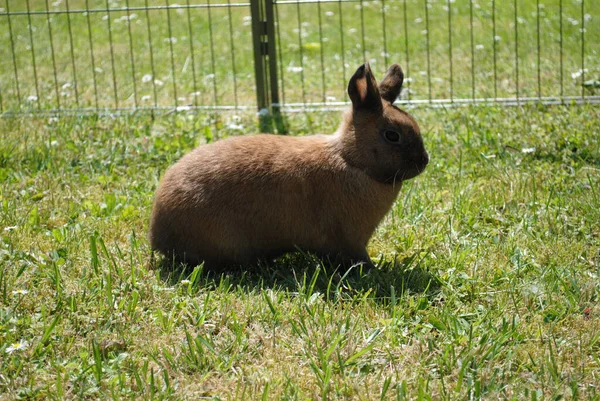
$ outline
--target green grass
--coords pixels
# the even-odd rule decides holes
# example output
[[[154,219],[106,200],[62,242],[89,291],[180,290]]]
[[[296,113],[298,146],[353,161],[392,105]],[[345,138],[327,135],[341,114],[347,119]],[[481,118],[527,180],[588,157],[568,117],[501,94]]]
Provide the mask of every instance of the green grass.
[[[370,272],[337,272],[308,255],[290,255],[269,266],[219,276],[198,268],[183,271],[151,266],[146,232],[153,194],[161,173],[181,155],[200,143],[239,133],[227,127],[234,116],[176,115],[155,120],[141,116],[125,118],[0,119],[0,170],[0,390],[1,398],[56,399],[336,399],[600,399],[597,377],[600,373],[600,310],[598,306],[600,262],[600,109],[591,106],[488,108],[413,111],[421,125],[432,160],[425,173],[407,184],[372,240],[368,250],[380,268]],[[335,113],[289,116],[291,133],[333,132],[340,117]],[[241,115],[235,123],[245,125],[244,133],[256,132],[254,115]],[[26,342],[25,348],[8,353],[10,344]]]
[[[412,110],[421,125],[432,160],[424,174],[409,182],[370,242],[369,250],[378,270],[340,272],[306,254],[289,255],[268,266],[221,275],[195,268],[182,271],[151,260],[146,234],[153,193],[164,170],[192,147],[227,136],[257,132],[255,114],[177,114],[154,119],[144,115],[121,117],[0,118],[0,399],[359,399],[600,399],[597,383],[600,372],[600,282],[600,109],[591,106]],[[128,26],[125,11],[111,11],[112,55],[106,13],[51,14],[52,43],[45,15],[23,15],[0,16],[0,111],[86,107],[126,107],[139,106],[154,106],[154,84],[141,78],[151,73],[156,80],[156,105],[245,105],[255,104],[254,77],[248,7],[205,10],[136,11]],[[491,2],[474,2],[473,41],[476,71],[471,70],[470,1],[452,2],[452,83],[450,77],[447,2],[429,1],[430,66],[428,75],[424,1],[407,1],[408,48],[404,43],[403,2],[386,0],[386,44],[383,40],[381,1],[364,1],[365,47],[358,3],[329,4],[278,5],[283,100],[289,103],[343,100],[347,80],[366,55],[380,76],[392,61],[404,66],[412,99],[427,99],[430,84],[433,98],[458,97],[495,97]],[[558,96],[561,91],[558,0],[543,2],[538,66],[535,2],[518,0],[519,96]],[[514,3],[496,1],[497,97],[516,96]],[[571,78],[581,67],[581,3],[563,0],[563,89],[566,96],[581,95],[581,77]],[[286,115],[289,131],[296,135],[334,131],[340,119],[338,112]],[[600,14],[586,1],[585,77],[598,79],[600,60],[593,47],[600,37]],[[0,2],[0,12],[26,11],[26,1]],[[143,0],[110,0],[110,7],[141,6]],[[32,11],[46,10],[45,0],[29,0]],[[84,9],[86,0],[69,0],[70,10]],[[66,10],[66,2],[48,2],[51,10]],[[89,0],[90,8],[103,8],[106,2]],[[31,42],[35,48],[36,70],[32,66]],[[19,102],[13,62],[19,77]],[[148,40],[148,14],[153,41]]]
[[[516,29],[514,1],[495,1],[495,11],[490,1],[473,1],[473,29],[471,33],[471,2],[466,0],[451,2],[452,37],[450,42],[448,2],[430,0],[427,15],[424,0],[406,0],[406,14],[403,0],[373,1],[365,0],[361,11],[359,2],[308,4],[281,4],[276,7],[281,100],[287,103],[344,101],[348,78],[365,59],[369,59],[380,80],[390,63],[397,62],[404,67],[411,99],[428,100],[430,93],[433,98],[500,98],[517,96],[517,77],[520,97],[547,96],[581,96],[582,77],[576,75],[584,63],[587,79],[598,79],[600,75],[600,58],[594,47],[600,40],[599,8],[586,1],[583,16],[580,2],[551,0],[541,2],[539,18],[540,33],[538,39],[536,1],[518,0]],[[107,2],[111,9],[144,7],[146,0],[72,1],[28,0],[32,11],[45,12],[47,6],[53,13],[49,21],[44,13],[31,15],[6,13],[27,12],[27,1],[8,0],[0,5],[0,50],[0,111],[96,107],[105,108],[195,105],[199,106],[228,105],[252,106],[256,103],[250,12],[249,6],[226,8],[181,8],[101,12],[65,14],[68,2],[69,10],[104,9]],[[560,43],[560,6],[561,2],[563,33],[562,54]],[[149,6],[165,6],[165,0],[149,0]],[[225,0],[212,0],[211,4],[226,4]],[[496,19],[495,40],[492,19],[494,14]],[[585,41],[583,45],[581,30],[585,25]],[[497,63],[494,71],[494,47]]]

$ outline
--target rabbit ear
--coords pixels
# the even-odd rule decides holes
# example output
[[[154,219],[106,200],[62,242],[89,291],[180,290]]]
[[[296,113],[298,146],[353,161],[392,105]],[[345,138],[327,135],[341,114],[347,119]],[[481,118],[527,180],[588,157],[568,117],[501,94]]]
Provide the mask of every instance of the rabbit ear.
[[[359,67],[348,83],[348,93],[355,109],[380,109],[382,106],[381,99],[375,78],[374,78],[368,62]]]
[[[389,69],[379,86],[379,90],[382,98],[392,103],[396,100],[399,95],[401,90],[404,77],[403,72],[401,68],[398,64],[393,64]]]

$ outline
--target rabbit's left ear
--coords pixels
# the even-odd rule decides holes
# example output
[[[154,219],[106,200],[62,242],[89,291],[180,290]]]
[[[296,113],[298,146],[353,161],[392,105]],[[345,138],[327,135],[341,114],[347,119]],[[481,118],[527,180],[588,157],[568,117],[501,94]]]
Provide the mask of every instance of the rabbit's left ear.
[[[357,70],[350,80],[348,87],[348,93],[353,105],[354,109],[366,109],[377,110],[381,109],[382,105],[377,83],[373,75],[368,62],[358,68]]]
[[[381,97],[386,100],[392,103],[396,100],[400,93],[402,86],[404,78],[403,72],[401,68],[398,64],[393,64],[389,69],[384,78],[379,85],[379,89]]]

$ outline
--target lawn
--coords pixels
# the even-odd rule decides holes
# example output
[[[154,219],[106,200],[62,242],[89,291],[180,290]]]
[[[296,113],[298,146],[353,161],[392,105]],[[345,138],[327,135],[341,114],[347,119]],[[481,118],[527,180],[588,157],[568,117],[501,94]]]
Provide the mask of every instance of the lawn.
[[[261,399],[600,399],[600,309],[598,305],[600,262],[600,109],[592,106],[527,107],[521,108],[470,108],[447,110],[412,110],[421,126],[432,160],[425,173],[408,183],[370,243],[369,250],[379,269],[344,273],[303,254],[290,255],[268,265],[217,276],[198,267],[185,270],[151,261],[146,234],[153,193],[163,170],[196,145],[230,135],[256,133],[254,114],[231,115],[178,114],[153,120],[149,117],[8,118],[0,121],[0,317],[0,399],[80,399]],[[290,131],[296,134],[334,131],[339,119],[337,112],[289,116]]]
[[[72,112],[28,117],[5,114],[0,121],[0,400],[9,399],[401,399],[600,399],[600,107],[591,105],[409,109],[419,123],[432,161],[422,175],[406,183],[398,199],[374,235],[368,249],[377,269],[345,272],[300,252],[271,263],[221,275],[196,267],[182,268],[151,257],[146,233],[154,193],[163,171],[195,146],[230,136],[257,133],[250,12],[248,4],[215,0],[216,8],[187,8],[188,1],[128,0],[0,0],[0,113],[60,109]],[[287,104],[344,101],[348,77],[367,57],[380,79],[389,63],[400,62],[407,77],[403,99],[517,97],[596,95],[581,84],[600,77],[598,8],[589,1],[475,1],[362,1],[297,4],[282,2],[277,6],[281,100]],[[287,131],[292,135],[334,132],[341,118],[338,111],[284,114]],[[137,113],[97,116],[95,110],[183,106],[249,106],[222,113]]]

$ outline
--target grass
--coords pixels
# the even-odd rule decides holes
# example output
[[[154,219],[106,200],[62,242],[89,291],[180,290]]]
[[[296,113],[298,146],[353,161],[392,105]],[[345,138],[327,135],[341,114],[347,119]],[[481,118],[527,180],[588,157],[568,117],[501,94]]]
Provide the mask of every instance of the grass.
[[[594,95],[593,89],[582,93],[582,79],[597,80],[600,75],[600,58],[594,47],[600,39],[599,13],[589,2],[572,1],[548,0],[540,4],[539,19],[535,1],[428,1],[429,7],[421,0],[387,0],[335,3],[279,4],[276,8],[281,101],[287,104],[307,102],[337,102],[346,100],[345,91],[348,79],[363,60],[369,59],[380,80],[390,63],[397,62],[403,66],[407,80],[406,96],[416,100],[436,99]],[[185,9],[186,1],[132,0],[89,1],[5,0],[0,9],[0,111],[45,109],[199,106],[253,106],[256,101],[250,14],[250,6]],[[147,4],[152,7],[171,5],[169,9],[142,9]],[[211,0],[212,5],[226,5],[226,0]],[[36,14],[27,15],[28,6]],[[207,2],[191,1],[192,6]],[[53,12],[47,20],[46,9]],[[128,5],[134,11],[123,11]],[[588,69],[582,77],[581,68]],[[93,12],[81,13],[88,8]]]
[[[151,265],[146,232],[153,194],[162,171],[197,144],[240,133],[229,124],[244,125],[244,134],[256,131],[254,115],[174,115],[155,120],[142,116],[118,118],[0,119],[0,316],[0,399],[124,399],[439,399],[600,399],[599,374],[600,172],[600,108],[589,106],[520,108],[483,108],[444,110],[413,110],[423,130],[432,160],[425,173],[407,184],[372,240],[368,250],[380,267],[374,271],[339,272],[305,254],[289,255],[268,266],[217,276],[198,267],[184,271]],[[338,113],[289,116],[289,125],[293,133],[332,132],[339,120]]]
[[[416,399],[599,399],[600,296],[600,108],[573,105],[565,107],[414,109],[432,159],[425,173],[408,184],[370,242],[369,253],[378,263],[377,270],[342,272],[300,252],[266,265],[218,276],[197,266],[186,270],[151,261],[146,234],[153,193],[164,170],[193,147],[231,135],[256,133],[256,116],[249,112],[214,114],[173,114],[154,119],[144,113],[121,117],[0,118],[0,399]],[[406,1],[406,43],[403,2],[390,0],[358,3],[284,4],[277,6],[282,100],[288,103],[343,100],[348,77],[366,57],[381,76],[389,63],[401,62],[412,99],[472,97],[515,97],[519,73],[519,96],[580,96],[582,47],[587,80],[600,75],[599,55],[592,49],[600,36],[599,16],[591,4],[556,0],[541,3],[539,38],[535,2],[517,0],[519,43],[516,47],[514,2],[466,2],[430,2]],[[45,14],[5,14],[26,11],[28,2],[8,0],[0,8],[0,112],[34,109],[194,105],[254,105],[253,60],[248,7],[152,10],[52,14],[49,24]],[[288,130],[295,135],[334,131],[340,119],[338,112],[285,115]],[[70,10],[139,7],[143,0],[69,1]],[[31,11],[66,11],[67,1],[29,0]],[[563,37],[561,61],[559,4],[563,3]],[[448,3],[452,9],[452,47],[450,51]],[[473,8],[473,44],[470,27],[470,4]],[[496,13],[496,39],[491,14]],[[151,7],[167,3],[149,0]]]

